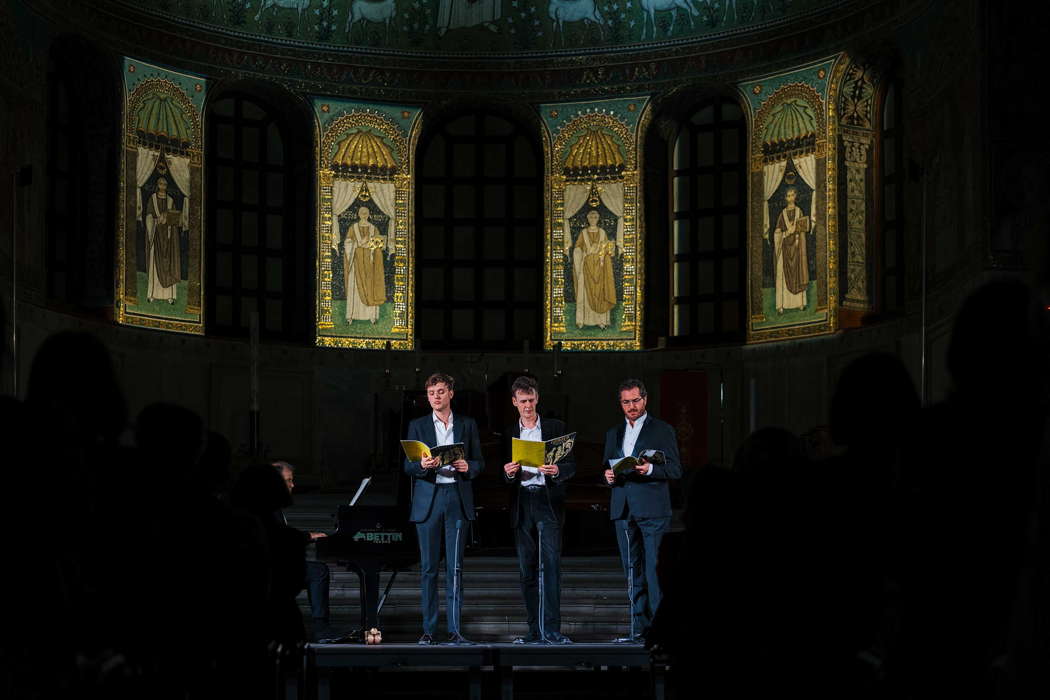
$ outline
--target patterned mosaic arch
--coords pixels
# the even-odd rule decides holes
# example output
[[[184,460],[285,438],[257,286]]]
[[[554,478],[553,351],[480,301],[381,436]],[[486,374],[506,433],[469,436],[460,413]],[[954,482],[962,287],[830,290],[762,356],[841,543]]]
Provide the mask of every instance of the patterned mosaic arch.
[[[805,83],[793,83],[781,87],[764,101],[754,117],[751,146],[753,164],[781,160],[802,152],[811,152],[822,158],[827,142],[827,117],[823,99],[813,86]],[[789,119],[776,119],[784,115],[785,107],[800,104],[809,108],[809,117],[813,120],[808,130],[803,129],[803,123],[797,122],[790,125],[795,127],[794,132],[787,129]],[[813,143],[808,143],[810,135]]]
[[[389,143],[396,166],[396,174],[407,175],[409,170],[409,154],[410,150],[409,135],[406,131],[381,112],[366,108],[352,110],[339,116],[328,125],[321,140],[319,164],[331,168],[338,144],[352,132],[380,133]],[[362,172],[353,174],[353,177],[383,177],[383,174]]]
[[[167,147],[178,152],[201,151],[203,130],[201,113],[182,89],[171,80],[159,78],[149,78],[140,83],[127,98],[126,140],[131,144],[165,149],[164,139],[170,142]],[[183,133],[174,133],[180,119],[186,125]],[[161,109],[166,105],[168,109]]]

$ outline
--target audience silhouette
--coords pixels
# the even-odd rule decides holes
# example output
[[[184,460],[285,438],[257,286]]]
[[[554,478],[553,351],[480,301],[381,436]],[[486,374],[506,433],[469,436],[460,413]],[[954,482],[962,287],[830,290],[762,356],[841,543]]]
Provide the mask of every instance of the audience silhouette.
[[[824,698],[1043,697],[1046,691],[1045,658],[1047,639],[1039,624],[1046,565],[1037,515],[1046,495],[1048,365],[1046,311],[1036,306],[1023,283],[1007,279],[987,283],[964,302],[956,319],[946,360],[953,387],[945,400],[923,409],[913,380],[899,358],[882,352],[860,357],[843,369],[830,404],[830,432],[839,451],[805,449],[795,434],[776,428],[759,429],[741,444],[731,471],[709,464],[694,475],[688,487],[684,538],[661,552],[669,590],[646,637],[649,646],[672,662],[672,683],[680,698],[703,693],[722,698],[799,694]]]
[[[836,448],[811,449],[790,431],[774,427],[758,429],[740,444],[732,466],[709,464],[688,475],[683,534],[664,538],[659,569],[665,597],[645,637],[656,655],[672,663],[671,687],[678,697],[738,698],[798,694],[811,698],[1038,697],[1026,689],[1045,681],[1045,556],[1040,507],[1046,503],[1048,352],[1046,315],[1021,282],[998,279],[978,289],[959,310],[946,356],[952,391],[939,403],[923,407],[907,367],[893,354],[861,356],[843,369],[831,399],[828,423]],[[287,525],[279,512],[292,503],[288,487],[270,463],[251,464],[234,476],[230,443],[189,409],[168,403],[149,404],[132,423],[106,346],[87,332],[60,332],[45,340],[32,361],[24,400],[0,397],[0,413],[9,436],[8,505],[0,511],[0,539],[6,560],[33,577],[0,576],[3,623],[0,627],[0,689],[16,698],[143,698],[262,697],[273,692],[274,650],[296,651],[305,636],[296,598],[306,580],[303,535]],[[39,519],[34,494],[47,494],[49,517]]]

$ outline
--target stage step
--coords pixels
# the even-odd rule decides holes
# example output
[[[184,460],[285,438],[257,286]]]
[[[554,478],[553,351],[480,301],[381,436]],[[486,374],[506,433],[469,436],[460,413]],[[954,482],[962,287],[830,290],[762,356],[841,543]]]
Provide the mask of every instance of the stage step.
[[[629,623],[625,577],[618,556],[565,556],[562,560],[562,632],[579,642],[606,642],[627,633]],[[464,558],[463,577],[464,599],[461,620],[464,635],[479,642],[506,642],[527,632],[524,607],[520,593],[518,562],[512,551],[500,550],[501,556],[493,556],[491,551],[468,549]],[[418,565],[398,574],[379,618],[386,642],[414,642],[422,632]],[[339,504],[348,501],[348,494],[307,494],[296,496],[296,504],[285,511],[289,524],[305,531],[331,531]],[[331,629],[347,631],[359,625],[359,583],[356,575],[330,563],[331,578],[330,593]],[[444,630],[445,575],[443,565],[439,576],[440,632]],[[309,626],[310,615],[307,596],[303,592],[298,601]],[[390,574],[384,572],[379,585],[386,586]],[[314,559],[314,547],[310,547],[306,556]]]
[[[624,576],[617,557],[567,557],[562,560],[562,632],[579,641],[605,641],[624,634],[628,626],[627,601]],[[461,618],[464,634],[479,641],[508,641],[526,632],[525,613],[521,597],[517,559],[512,557],[475,556],[465,558],[463,574],[464,598]],[[387,639],[394,641],[409,641],[421,634],[421,617],[418,567],[399,573],[381,612],[381,624]],[[333,627],[356,627],[359,619],[359,583],[355,574],[331,566],[330,604]],[[445,598],[444,571],[439,574],[439,599],[443,612]],[[300,596],[300,605],[306,618],[310,615],[305,593]],[[383,573],[380,586],[386,586],[390,574]]]

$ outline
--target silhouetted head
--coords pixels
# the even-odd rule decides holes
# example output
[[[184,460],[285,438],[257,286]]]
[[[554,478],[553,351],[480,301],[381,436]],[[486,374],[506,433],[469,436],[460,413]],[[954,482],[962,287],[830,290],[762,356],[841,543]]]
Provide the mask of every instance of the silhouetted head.
[[[750,480],[777,480],[793,472],[803,461],[802,443],[797,436],[785,429],[774,427],[767,427],[755,431],[745,440],[737,451],[734,461],[734,471]]]
[[[198,462],[197,476],[200,487],[210,493],[218,493],[225,492],[230,486],[232,459],[232,451],[229,441],[222,435],[214,431],[209,431],[206,436],[204,450]]]
[[[248,467],[240,474],[232,490],[231,499],[234,506],[259,516],[267,516],[292,504],[292,497],[279,471],[269,464],[257,464]]]
[[[685,509],[683,520],[687,531],[694,532],[703,524],[727,520],[732,516],[736,506],[735,498],[736,474],[716,464],[709,463],[698,469],[692,470],[687,474],[685,487],[686,491]]]
[[[1027,286],[1018,279],[1001,279],[985,284],[967,298],[957,315],[947,354],[947,364],[957,393],[976,400],[998,400],[1015,404],[1019,400],[1026,404],[1040,400],[1046,388],[1046,341],[1044,313],[1037,308]]]
[[[871,353],[851,362],[842,372],[831,400],[830,423],[833,438],[838,445],[857,447],[882,446],[893,441],[919,418],[920,399],[908,371],[898,357],[887,353]]]
[[[95,336],[85,332],[63,331],[48,337],[39,348],[32,362],[27,385],[26,402],[42,420],[46,420],[49,434],[61,440],[71,439],[84,444],[114,443],[127,425],[127,406],[117,381],[110,355],[106,348]]]
[[[136,444],[152,463],[189,470],[195,469],[204,451],[205,443],[205,434],[203,422],[199,415],[188,409],[174,404],[158,402],[144,408],[136,420],[135,434]]]

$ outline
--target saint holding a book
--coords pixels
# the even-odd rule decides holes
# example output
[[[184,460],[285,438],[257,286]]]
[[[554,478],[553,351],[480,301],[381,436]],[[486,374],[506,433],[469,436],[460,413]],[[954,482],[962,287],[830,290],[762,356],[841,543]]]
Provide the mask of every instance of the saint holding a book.
[[[775,307],[778,314],[782,314],[785,309],[805,309],[807,305],[807,291],[810,280],[809,276],[806,237],[810,227],[810,219],[796,203],[797,191],[793,186],[785,191],[786,205],[779,214],[774,230],[775,302]]]

